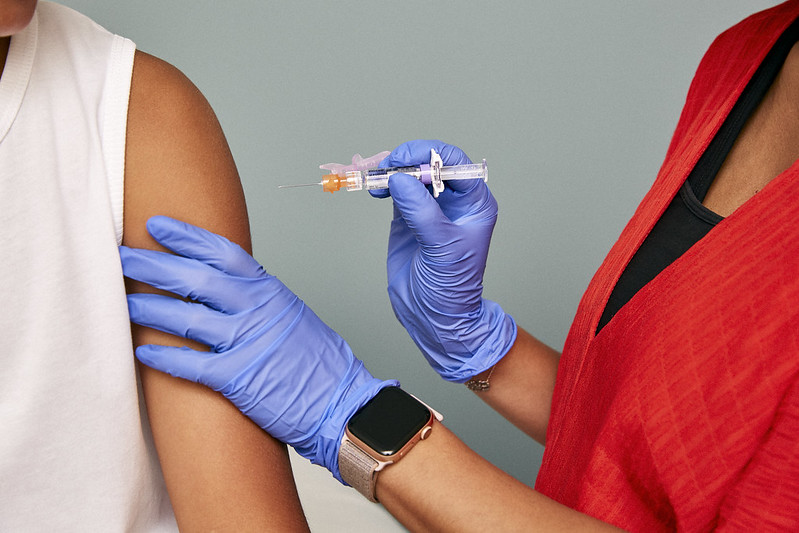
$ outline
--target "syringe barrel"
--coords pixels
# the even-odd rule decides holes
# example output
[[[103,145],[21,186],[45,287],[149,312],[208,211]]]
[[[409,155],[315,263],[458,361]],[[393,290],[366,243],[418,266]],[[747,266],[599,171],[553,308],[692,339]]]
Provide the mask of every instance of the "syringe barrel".
[[[353,171],[347,172],[347,181],[348,183],[347,190],[360,190],[365,189],[369,190],[378,189],[387,189],[389,177],[394,174],[399,173],[404,173],[412,175],[419,178],[420,174],[420,167],[411,166],[413,167],[403,167],[377,168],[360,171]],[[353,184],[352,188],[350,185],[351,181]]]
[[[440,171],[442,180],[479,179],[486,181],[488,180],[488,170],[486,161],[484,159],[481,163],[477,163],[442,167]]]
[[[363,178],[363,171],[354,170],[350,171],[346,171],[344,179],[346,182],[346,190],[349,191],[362,190],[364,181]]]
[[[430,184],[433,170],[427,165],[422,166],[377,168],[360,171],[346,171],[346,190],[351,191],[360,190],[387,189],[389,177],[394,174],[399,173],[409,174],[426,184]],[[440,175],[442,180],[480,179],[484,181],[488,181],[488,171],[486,159],[479,163],[440,167]]]

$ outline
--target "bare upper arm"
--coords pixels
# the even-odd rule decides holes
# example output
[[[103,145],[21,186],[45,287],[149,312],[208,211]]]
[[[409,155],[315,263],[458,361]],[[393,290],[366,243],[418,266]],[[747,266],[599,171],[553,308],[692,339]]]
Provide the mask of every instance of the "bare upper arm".
[[[141,366],[142,383],[155,442],[175,513],[182,530],[209,529],[231,530],[305,527],[285,447],[267,435],[217,392]],[[230,151],[214,112],[197,88],[179,70],[154,57],[138,51],[135,57],[127,126],[123,244],[134,247],[160,248],[146,231],[145,221],[154,214],[173,216],[223,235],[250,251],[251,245],[244,195]],[[191,344],[187,341],[134,325],[134,344]],[[147,286],[129,281],[128,292],[153,291]]]

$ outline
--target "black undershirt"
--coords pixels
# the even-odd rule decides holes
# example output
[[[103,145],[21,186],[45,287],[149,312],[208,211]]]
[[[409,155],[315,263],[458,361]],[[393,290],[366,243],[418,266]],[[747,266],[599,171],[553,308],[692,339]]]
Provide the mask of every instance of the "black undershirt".
[[[723,218],[702,205],[705,196],[744,125],[762,100],[782,67],[789,52],[799,38],[799,18],[779,38],[751,79],[717,133],[699,160],[682,187],[624,270],[609,299],[597,327],[597,334],[612,318],[639,290],[701,239]]]

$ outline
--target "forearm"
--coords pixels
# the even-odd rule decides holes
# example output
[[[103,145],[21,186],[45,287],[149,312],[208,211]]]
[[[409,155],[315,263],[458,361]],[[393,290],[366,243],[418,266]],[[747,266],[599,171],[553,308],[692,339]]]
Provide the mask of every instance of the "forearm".
[[[493,370],[490,369],[477,377],[484,379],[490,374],[490,388],[485,391],[477,391],[476,394],[499,413],[524,432],[543,444],[545,440],[555,382],[556,373],[560,354],[522,329],[518,328],[517,338],[509,352],[497,364]]]
[[[379,474],[377,485],[377,498],[400,522],[413,531],[571,531],[612,531],[616,528],[560,504],[516,480],[481,457],[470,449],[442,424],[436,424],[428,439],[419,443],[397,464],[389,466]]]

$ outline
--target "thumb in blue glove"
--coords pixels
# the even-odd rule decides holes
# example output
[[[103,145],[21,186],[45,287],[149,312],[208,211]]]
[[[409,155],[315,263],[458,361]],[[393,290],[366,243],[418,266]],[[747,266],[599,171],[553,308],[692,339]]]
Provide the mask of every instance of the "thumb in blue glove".
[[[505,355],[515,341],[517,329],[514,320],[497,304],[482,297],[483,279],[491,236],[498,214],[497,203],[482,180],[451,181],[437,199],[430,195],[426,187],[411,176],[396,174],[389,179],[389,190],[394,203],[394,216],[391,226],[387,264],[389,297],[396,316],[407,330],[432,367],[446,380],[463,382],[491,367]],[[380,165],[407,166],[419,164],[429,160],[431,148],[440,154],[445,166],[470,163],[469,158],[457,147],[438,141],[411,141],[396,148]]]
[[[371,376],[343,339],[325,324],[293,293],[275,277],[270,275],[244,250],[222,237],[188,224],[165,217],[153,217],[147,223],[148,230],[157,241],[179,255],[120,247],[124,275],[193,300],[188,302],[165,296],[149,294],[133,294],[128,297],[130,317],[133,322],[200,342],[210,347],[210,353],[183,348],[148,345],[137,347],[136,356],[145,364],[174,376],[200,383],[222,393],[247,416],[274,437],[294,447],[302,456],[329,469],[339,481],[338,453],[346,421],[384,386],[398,385],[397,381],[382,381]]]

